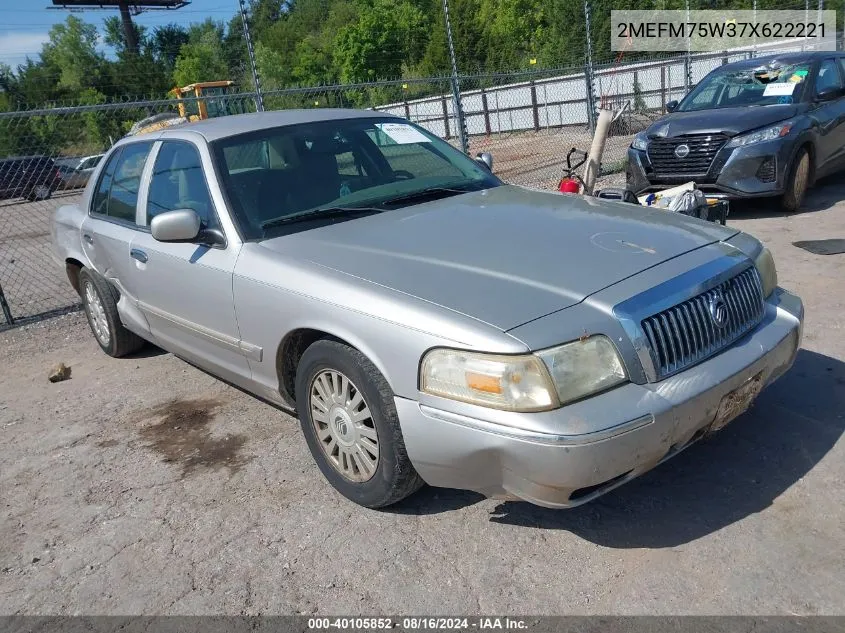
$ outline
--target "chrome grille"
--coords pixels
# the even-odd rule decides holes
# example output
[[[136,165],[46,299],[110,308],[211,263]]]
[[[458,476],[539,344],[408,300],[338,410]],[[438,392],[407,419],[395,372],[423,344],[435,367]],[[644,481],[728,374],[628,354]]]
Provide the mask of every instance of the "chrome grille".
[[[650,347],[658,379],[662,379],[689,367],[719,352],[756,326],[762,319],[764,308],[761,283],[756,269],[752,267],[711,289],[679,304],[642,320],[641,325]],[[726,312],[724,327],[719,327],[711,313],[711,302],[717,302],[718,298],[722,299]]]
[[[728,139],[725,135],[714,134],[712,135],[693,135],[670,138],[656,138],[649,141],[647,151],[648,156],[656,176],[673,176],[686,175],[703,176],[707,174],[716,155]],[[689,149],[689,153],[681,158],[675,152],[680,145],[686,145]]]

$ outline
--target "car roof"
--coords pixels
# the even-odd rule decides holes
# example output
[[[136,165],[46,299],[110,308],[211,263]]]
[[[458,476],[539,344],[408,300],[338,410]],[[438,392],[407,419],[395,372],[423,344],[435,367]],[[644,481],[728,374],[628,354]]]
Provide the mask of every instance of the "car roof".
[[[202,135],[207,141],[211,141],[258,130],[291,125],[337,120],[371,118],[400,118],[393,115],[372,110],[338,109],[316,109],[296,109],[226,116],[177,125],[162,131],[161,138],[167,138],[171,132],[191,131]]]
[[[720,67],[722,69],[737,70],[752,69],[775,62],[786,64],[809,63],[819,59],[831,57],[842,57],[841,53],[820,51],[822,52],[796,52],[775,54],[757,57],[750,59],[730,63]]]

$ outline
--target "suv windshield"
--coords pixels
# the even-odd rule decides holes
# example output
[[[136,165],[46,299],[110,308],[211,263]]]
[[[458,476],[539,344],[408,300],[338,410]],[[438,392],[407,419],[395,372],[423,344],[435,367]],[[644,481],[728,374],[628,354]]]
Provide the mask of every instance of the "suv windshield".
[[[315,226],[314,222],[343,217],[350,219],[448,196],[497,186],[502,183],[486,168],[420,127],[392,118],[334,120],[266,129],[215,141],[212,146],[223,188],[245,239],[258,240]]]
[[[767,66],[743,69],[726,69],[709,74],[682,102],[676,111],[695,111],[708,109],[797,103],[800,99],[806,83],[810,67],[809,63],[795,64],[778,64],[774,63]]]

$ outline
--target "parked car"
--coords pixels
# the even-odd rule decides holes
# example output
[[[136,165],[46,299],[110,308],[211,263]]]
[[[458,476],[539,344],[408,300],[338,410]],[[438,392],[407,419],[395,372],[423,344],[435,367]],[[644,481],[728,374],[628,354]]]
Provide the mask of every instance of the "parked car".
[[[79,204],[59,207],[51,227],[56,254],[81,297],[95,338],[105,353],[119,358],[151,342],[245,390],[298,414],[310,451],[327,480],[346,497],[369,508],[393,504],[427,483],[562,508],[582,504],[649,470],[740,414],[763,388],[790,368],[802,337],[803,306],[799,298],[780,288],[771,254],[756,239],[735,229],[636,205],[526,189],[502,183],[489,169],[413,123],[373,111],[312,110],[259,113],[207,120],[119,141],[98,167]]]
[[[816,179],[845,167],[845,54],[830,52],[805,52],[759,58],[728,64],[712,71],[679,103],[671,100],[665,107],[670,113],[636,136],[628,152],[627,178],[629,187],[640,194],[693,180],[706,193],[733,198],[779,197],[780,209],[793,212],[800,207],[806,191]]]
[[[0,199],[8,199],[22,197],[31,201],[48,199],[56,189],[61,181],[58,169],[52,159],[42,156],[31,156],[29,157],[13,157],[0,159]]]
[[[90,177],[103,155],[100,154],[78,158],[65,158],[56,160],[56,164],[60,172],[62,181],[61,188],[66,189],[73,189],[85,187]]]

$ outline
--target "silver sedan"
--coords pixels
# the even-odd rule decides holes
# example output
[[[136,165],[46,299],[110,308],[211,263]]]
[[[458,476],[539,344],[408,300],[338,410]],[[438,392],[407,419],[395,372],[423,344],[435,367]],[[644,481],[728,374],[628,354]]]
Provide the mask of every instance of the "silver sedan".
[[[743,413],[761,390],[790,368],[801,341],[802,301],[779,287],[772,255],[756,239],[739,231],[654,209],[504,185],[490,170],[416,125],[371,111],[315,110],[275,112],[212,119],[122,140],[101,161],[78,204],[58,208],[53,225],[55,251],[84,304],[96,340],[107,354],[123,357],[149,341],[266,400],[297,413],[313,457],[325,477],[341,494],[366,507],[383,507],[408,496],[425,483],[562,508],[584,503],[647,471]]]

